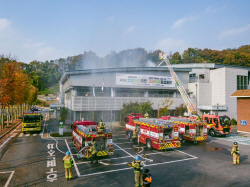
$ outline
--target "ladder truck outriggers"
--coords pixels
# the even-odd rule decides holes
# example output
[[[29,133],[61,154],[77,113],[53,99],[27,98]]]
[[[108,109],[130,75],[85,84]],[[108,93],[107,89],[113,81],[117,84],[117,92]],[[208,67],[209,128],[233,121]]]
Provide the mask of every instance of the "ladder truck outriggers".
[[[175,82],[176,86],[180,93],[182,97],[187,108],[188,114],[190,118],[183,118],[173,117],[168,118],[164,117],[161,119],[166,119],[175,121],[175,123],[179,124],[179,140],[188,140],[193,141],[196,143],[198,141],[202,141],[207,139],[207,124],[205,121],[201,121],[199,115],[202,116],[202,114],[198,108],[196,109],[195,107],[182,84],[171,65],[165,53],[159,53],[159,58],[163,60],[158,66],[159,66],[164,62],[165,62],[169,70],[171,75]],[[194,120],[192,119],[191,115],[196,115],[198,119]]]
[[[126,126],[126,133],[130,142],[132,139],[132,135],[134,130],[136,130],[138,137],[138,141],[146,145],[148,149],[152,149],[153,148],[159,150],[163,150],[175,148],[179,148],[181,145],[181,143],[178,138],[178,124],[175,123],[169,120],[166,120],[154,118],[144,118],[144,116],[140,113],[133,113],[135,114],[131,114],[125,118]]]
[[[97,156],[104,156],[113,155],[114,151],[112,139],[112,133],[111,129],[107,128],[101,131],[100,130],[94,121],[75,121],[72,127],[73,133],[72,131],[73,138],[72,136],[73,141],[73,145],[77,148],[79,152],[77,153],[78,157],[83,158],[88,158],[92,157],[92,155],[89,150],[90,148],[89,143],[93,144],[95,141],[95,147],[97,152]]]

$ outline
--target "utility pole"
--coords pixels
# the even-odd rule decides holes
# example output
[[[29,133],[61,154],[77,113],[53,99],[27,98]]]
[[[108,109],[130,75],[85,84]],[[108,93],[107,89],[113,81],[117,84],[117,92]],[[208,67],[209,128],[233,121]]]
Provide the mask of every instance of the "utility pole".
[[[217,103],[217,116],[218,114],[218,109],[219,103]]]
[[[159,118],[159,106],[160,104],[158,102],[158,117],[156,118]]]
[[[198,98],[197,94],[197,90],[198,84],[195,84],[196,88],[196,111],[198,110],[197,105],[198,99],[197,98]]]

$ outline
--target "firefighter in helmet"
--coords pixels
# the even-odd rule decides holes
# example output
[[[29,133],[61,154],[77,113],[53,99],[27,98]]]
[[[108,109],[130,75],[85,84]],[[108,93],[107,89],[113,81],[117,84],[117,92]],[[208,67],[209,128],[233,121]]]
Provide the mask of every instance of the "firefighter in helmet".
[[[132,140],[135,145],[137,138],[137,132],[134,128],[133,133]]]
[[[132,167],[134,168],[135,178],[135,184],[136,182],[135,186],[139,186],[141,185],[142,187],[143,183],[143,179],[142,176],[143,178],[143,173],[142,173],[143,171],[141,162],[139,158],[139,156],[135,156],[134,161],[132,163]]]
[[[231,155],[233,155],[233,164],[239,164],[239,156],[240,156],[238,144],[237,142],[234,142],[234,145],[231,152]]]
[[[197,122],[201,122],[201,120],[198,114],[196,114],[195,122],[196,121]]]
[[[92,145],[92,143],[88,143],[88,144],[90,147],[90,149],[88,150],[92,155],[91,159],[91,163],[92,165],[95,158],[96,162],[97,163],[98,163],[97,152],[95,146],[95,140]]]
[[[146,112],[144,115],[145,118],[149,118],[149,114]]]
[[[105,126],[102,120],[102,118],[99,123],[99,131],[103,132],[105,128]]]
[[[73,178],[72,173],[73,161],[70,155],[70,152],[68,151],[67,150],[66,155],[63,159],[62,161],[64,162],[65,174],[66,181],[67,180],[72,180]]]

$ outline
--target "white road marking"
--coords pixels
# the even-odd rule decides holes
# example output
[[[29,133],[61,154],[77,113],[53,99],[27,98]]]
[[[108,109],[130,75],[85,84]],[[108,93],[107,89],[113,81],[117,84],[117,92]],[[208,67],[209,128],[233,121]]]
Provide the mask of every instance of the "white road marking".
[[[132,142],[125,142],[126,144],[129,143],[134,143]],[[118,144],[124,144],[122,143],[115,143]]]
[[[3,186],[6,187],[8,186],[10,181],[13,176],[15,171],[9,171],[5,172],[0,172],[1,173],[11,173],[5,185]]]
[[[19,133],[21,134],[17,137],[22,137],[23,135],[23,133]]]
[[[197,157],[193,158],[195,157],[192,158],[184,159],[172,161],[159,163],[147,165],[146,164],[143,166],[148,166],[146,167],[151,166],[159,165],[172,163],[185,161],[195,159],[197,159]]]
[[[123,149],[116,144],[118,143],[113,143],[114,145],[121,149],[126,153],[132,157],[134,157],[134,156]]]
[[[70,149],[66,139],[65,138],[65,142],[68,149],[70,153],[72,160],[73,160],[75,169],[77,173],[78,177],[80,177],[80,173],[75,162],[74,157],[73,157]]]
[[[107,160],[120,159],[127,158],[131,158],[131,156],[126,156],[122,157],[115,158],[103,159],[99,160],[102,161],[106,160],[107,162]],[[87,161],[83,162],[78,162],[75,164],[85,164],[90,162],[91,161]],[[135,156],[136,156],[136,155],[135,154]]]
[[[29,134],[24,135],[27,137],[31,135]]]
[[[37,136],[37,134],[33,134],[33,136]]]

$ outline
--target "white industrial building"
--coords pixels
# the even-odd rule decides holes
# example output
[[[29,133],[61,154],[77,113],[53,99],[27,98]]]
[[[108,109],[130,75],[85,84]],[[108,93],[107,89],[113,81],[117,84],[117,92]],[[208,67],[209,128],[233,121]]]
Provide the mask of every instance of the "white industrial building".
[[[155,111],[154,115],[157,115],[158,106],[164,98],[171,98],[174,102],[170,109],[174,110],[176,106],[184,103],[176,87],[167,67],[128,67],[126,68],[113,68],[89,70],[66,71],[60,81],[61,103],[71,111],[71,120],[74,121],[83,118],[91,120],[94,112],[95,118],[99,118],[103,115],[104,121],[110,121],[111,111],[112,109],[112,119],[116,121],[121,120],[120,110],[122,107],[123,103],[134,102],[143,102],[150,101],[154,104],[152,106]],[[217,109],[220,115],[227,115],[231,118],[237,118],[236,98],[229,97],[238,89],[247,89],[249,82],[250,68],[235,66],[227,66],[210,63],[204,64],[184,64],[172,65],[182,84],[189,94],[193,102],[203,112],[217,113]],[[93,89],[95,94],[93,97]],[[102,90],[103,82],[104,85]]]

